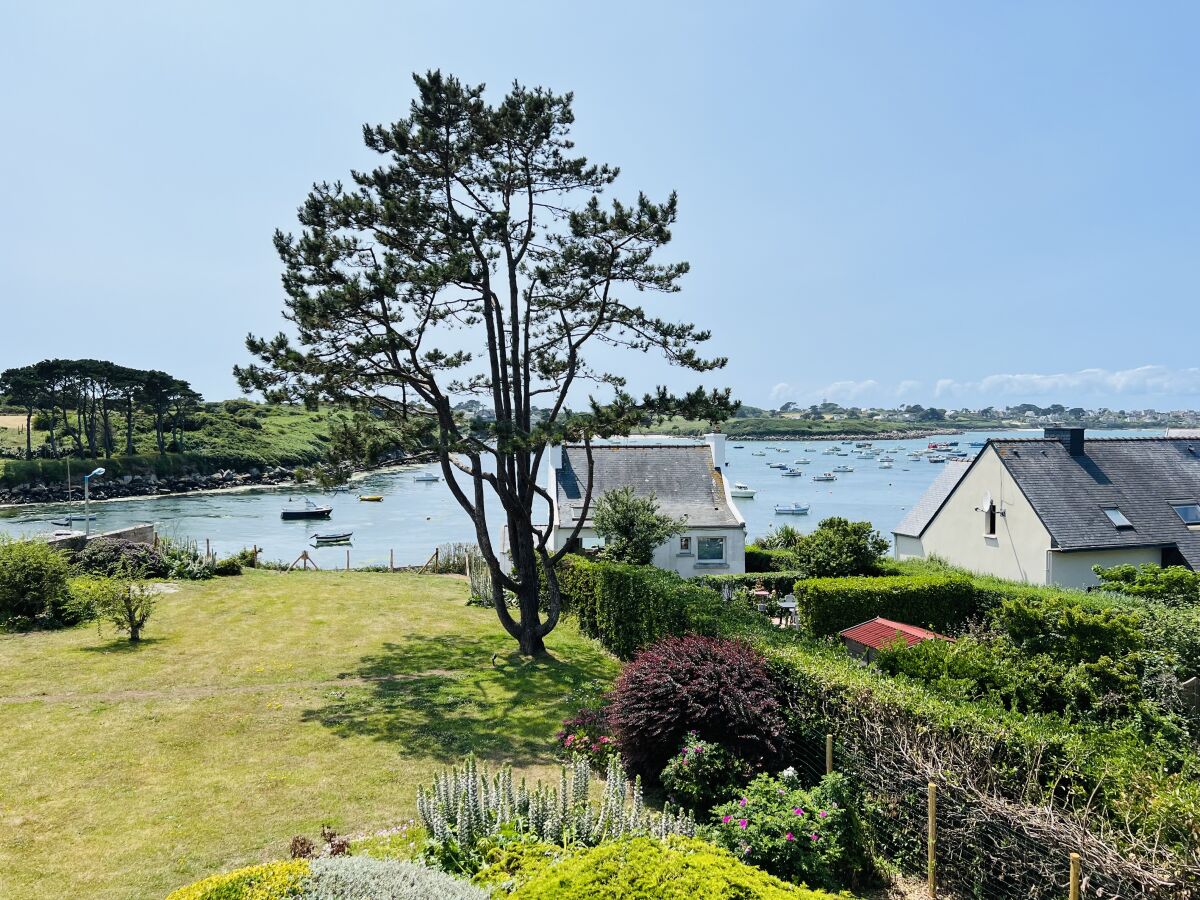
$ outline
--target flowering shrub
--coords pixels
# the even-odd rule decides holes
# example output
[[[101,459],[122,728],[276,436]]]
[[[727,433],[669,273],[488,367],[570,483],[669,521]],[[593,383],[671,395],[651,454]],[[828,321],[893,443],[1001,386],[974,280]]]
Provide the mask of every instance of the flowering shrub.
[[[563,721],[563,728],[557,733],[556,742],[560,757],[570,759],[577,755],[587,758],[593,768],[602,771],[607,771],[610,761],[618,755],[615,739],[611,735],[606,716],[602,708],[582,708],[576,715]]]
[[[721,745],[701,740],[695,732],[691,732],[684,741],[679,753],[668,762],[661,775],[662,784],[672,800],[698,813],[703,813],[727,799],[731,793],[749,777],[748,766]]]
[[[847,801],[847,791],[843,776],[827,775],[813,791],[804,790],[793,776],[775,777],[764,775],[755,778],[740,796],[713,810],[715,825],[713,835],[716,843],[748,863],[789,881],[826,886],[857,883],[870,873],[870,863],[864,851],[864,834],[855,810]]]
[[[592,846],[627,835],[693,835],[696,827],[691,816],[666,804],[661,815],[646,809],[639,780],[630,783],[616,759],[611,759],[599,804],[591,797],[592,772],[587,758],[576,756],[570,768],[562,767],[557,789],[536,782],[532,789],[513,783],[510,766],[492,775],[476,766],[474,758],[469,756],[464,767],[440,774],[431,789],[419,789],[417,800],[419,815],[428,834],[425,851],[426,860],[451,873],[476,873],[489,853],[510,843],[532,840],[555,844]]]
[[[753,766],[762,765],[776,756],[785,727],[777,692],[761,654],[742,642],[724,639],[689,636],[664,640],[641,653],[623,670],[612,693],[608,715],[629,772],[655,781],[687,733],[695,732],[699,739],[719,744]]]
[[[291,861],[252,866],[213,876],[172,892],[166,900],[232,900],[237,897],[246,900],[282,900],[302,897],[301,888],[310,870],[310,862],[304,858]]]

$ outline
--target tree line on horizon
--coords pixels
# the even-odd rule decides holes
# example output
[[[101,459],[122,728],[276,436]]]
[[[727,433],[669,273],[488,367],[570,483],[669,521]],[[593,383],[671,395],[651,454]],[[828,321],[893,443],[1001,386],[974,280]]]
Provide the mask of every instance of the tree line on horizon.
[[[0,393],[10,405],[24,409],[26,420],[26,457],[49,456],[110,457],[118,451],[118,441],[124,454],[134,454],[134,418],[142,413],[152,418],[158,454],[165,454],[169,448],[183,450],[183,431],[188,416],[204,399],[184,381],[162,371],[135,369],[104,360],[84,359],[74,360],[52,359],[0,372]],[[34,428],[48,432],[44,445],[35,449],[31,437]]]

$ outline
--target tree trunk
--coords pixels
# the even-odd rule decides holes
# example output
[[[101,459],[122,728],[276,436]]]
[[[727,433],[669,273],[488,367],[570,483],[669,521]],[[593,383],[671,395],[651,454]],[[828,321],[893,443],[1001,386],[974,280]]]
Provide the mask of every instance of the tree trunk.
[[[27,450],[26,455],[26,459],[32,459],[31,428],[31,424],[33,412],[32,408],[27,408],[26,423]]]
[[[536,577],[523,583],[518,594],[521,618],[518,639],[521,655],[533,657],[546,655],[546,651],[543,639],[539,608],[540,602],[540,587]]]

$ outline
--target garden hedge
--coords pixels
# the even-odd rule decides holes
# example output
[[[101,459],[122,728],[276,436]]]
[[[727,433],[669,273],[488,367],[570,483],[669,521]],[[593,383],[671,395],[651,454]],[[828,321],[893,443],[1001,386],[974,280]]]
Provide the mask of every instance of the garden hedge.
[[[787,549],[775,548],[765,548],[751,544],[745,547],[745,569],[747,573],[760,573],[794,571],[798,570],[798,559],[795,553]]]
[[[746,574],[715,574],[698,576],[692,579],[693,583],[704,585],[723,593],[737,589],[754,590],[760,583],[766,590],[775,592],[780,598],[793,592],[793,587],[797,581],[805,577],[803,573],[797,570],[787,570]]]
[[[969,577],[958,575],[925,575],[810,579],[796,582],[793,589],[798,604],[797,611],[800,622],[815,635],[829,635],[878,616],[942,632],[954,632],[992,600],[992,592],[979,592]]]

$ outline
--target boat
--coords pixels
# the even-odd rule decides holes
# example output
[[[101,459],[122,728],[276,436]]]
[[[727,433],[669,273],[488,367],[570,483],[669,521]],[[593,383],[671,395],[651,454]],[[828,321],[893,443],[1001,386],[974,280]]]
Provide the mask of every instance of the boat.
[[[329,519],[332,512],[332,506],[319,506],[305,498],[303,507],[294,507],[281,510],[281,520]]]
[[[757,457],[765,457],[766,453],[763,451],[753,451],[751,455]]]
[[[97,517],[95,514],[88,514],[86,515],[73,515],[61,520],[50,520],[53,525],[70,528],[73,522],[95,521]]]
[[[879,467],[881,469],[889,469],[893,468],[893,462],[880,462]]]
[[[780,515],[807,515],[810,509],[810,504],[803,504],[798,502],[794,502],[789,504],[776,504],[774,508],[775,514]]]
[[[840,442],[843,445],[853,445],[854,442],[850,440],[844,440]]]
[[[769,468],[778,469],[786,469],[787,465],[783,463],[772,462],[767,464]]]
[[[362,502],[382,502],[384,498],[382,495],[359,495],[358,499]]]
[[[735,449],[744,449],[744,445],[733,445],[734,450]]]
[[[884,456],[879,459],[880,463],[895,463],[895,458],[888,456]]]
[[[793,461],[793,465],[807,465],[811,464],[811,461],[806,459],[800,458],[802,459],[797,459]]]
[[[827,472],[820,475],[814,475],[811,479],[815,482],[831,482],[837,480],[837,476],[831,472]]]
[[[757,491],[746,484],[741,482],[736,482],[730,492],[730,495],[735,498],[741,498],[752,499],[756,496]]]
[[[824,455],[833,455],[837,453],[837,449],[831,447],[823,450],[820,452]]]
[[[976,441],[969,443],[969,447],[974,448],[982,448],[986,446],[986,442]]]
[[[839,465],[834,467],[833,472],[849,473],[854,471],[853,467],[846,465]]]
[[[783,470],[780,474],[786,477],[793,477],[800,476],[804,474],[802,470],[791,468]]]
[[[433,473],[425,472],[417,475],[413,478],[414,482],[439,482],[441,477]]]
[[[946,463],[946,457],[942,455],[936,454],[931,455],[927,457],[929,463]]]
[[[351,539],[353,532],[314,534],[311,537],[315,544],[319,545],[330,544],[348,543]]]

